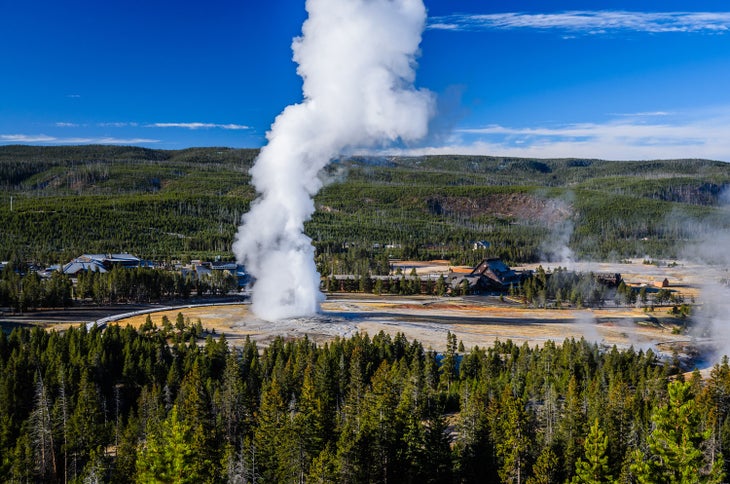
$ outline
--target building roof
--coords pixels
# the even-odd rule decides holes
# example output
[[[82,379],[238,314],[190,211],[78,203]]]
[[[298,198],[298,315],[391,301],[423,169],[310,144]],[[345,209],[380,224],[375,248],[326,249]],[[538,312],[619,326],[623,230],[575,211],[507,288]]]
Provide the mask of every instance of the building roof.
[[[109,271],[113,265],[119,265],[125,267],[138,267],[148,264],[132,254],[84,254],[80,256],[63,266],[62,272],[65,274],[74,275],[81,271],[87,271],[104,273]]]
[[[105,273],[108,272],[101,261],[93,260],[80,260],[81,258],[76,259],[63,266],[62,273],[70,275],[74,275],[82,271]]]
[[[236,271],[239,267],[238,263],[232,262],[213,262],[211,265],[211,269],[214,270],[221,270]]]
[[[495,258],[491,258],[489,259],[485,259],[471,272],[470,276],[479,276],[490,280],[504,287],[519,283],[523,280],[524,276],[523,274],[519,274],[504,263],[501,259]]]
[[[212,272],[212,270],[204,264],[194,264],[194,269],[196,273],[197,273],[199,277],[203,275],[210,275]]]
[[[97,261],[114,263],[119,262],[134,262],[138,263],[143,262],[139,258],[133,255],[124,253],[120,253],[116,254],[84,254],[76,259],[89,260],[97,260]]]

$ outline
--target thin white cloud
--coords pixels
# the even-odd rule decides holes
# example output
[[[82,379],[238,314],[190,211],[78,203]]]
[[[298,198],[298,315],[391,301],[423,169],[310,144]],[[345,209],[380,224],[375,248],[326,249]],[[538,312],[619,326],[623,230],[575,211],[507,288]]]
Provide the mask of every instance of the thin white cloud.
[[[655,117],[670,116],[676,114],[672,112],[662,111],[652,111],[650,112],[623,113],[611,113],[609,114],[615,116],[632,117]]]
[[[55,125],[57,127],[79,127],[80,125],[76,123],[66,122],[56,122]]]
[[[161,140],[146,138],[126,138],[104,137],[57,137],[40,134],[35,135],[23,134],[0,134],[0,143],[35,143],[58,144],[121,144],[130,145],[152,143],[156,143]]]
[[[237,130],[243,130],[250,129],[250,126],[235,124],[220,124],[212,123],[190,122],[175,122],[173,123],[153,123],[145,125],[145,127],[162,128],[181,128],[194,130],[201,129],[212,129]]]
[[[515,12],[479,15],[475,14],[460,14],[430,18],[428,28],[436,30],[472,31],[477,30],[504,30],[525,28],[543,30],[558,30],[572,33],[599,34],[622,31],[653,33],[688,33],[695,32],[719,34],[730,31],[730,12],[641,12],[600,10],[602,11],[572,11],[553,13],[525,13]]]
[[[119,144],[132,145],[150,143],[157,143],[161,140],[146,138],[125,138],[103,137],[98,138],[91,138],[87,143],[98,144]]]
[[[546,127],[512,128],[495,125],[478,128],[457,130],[462,133],[488,135],[505,135],[525,137],[545,137],[565,139],[584,138],[604,138],[609,137],[635,143],[645,143],[649,140],[661,140],[675,144],[687,144],[692,140],[707,139],[716,129],[709,126],[656,124],[641,124],[629,122],[611,122],[606,124],[590,123],[578,123],[560,127]],[[721,133],[715,133],[718,137]],[[697,144],[693,140],[691,144]]]
[[[41,134],[37,135],[17,134],[0,134],[0,142],[7,142],[30,143],[37,143],[52,142],[57,138]]]
[[[81,95],[77,94],[69,94],[65,96],[68,98],[72,98],[74,99],[81,98]]]
[[[129,127],[137,127],[139,123],[133,122],[103,122],[98,124],[99,127],[112,127],[116,128]]]
[[[685,113],[659,123],[650,123],[638,118],[620,118],[601,123],[577,123],[559,126],[512,127],[496,125],[456,130],[450,139],[440,145],[406,150],[401,150],[399,154],[464,154],[548,158],[592,158],[622,160],[694,158],[705,158],[730,162],[730,114]]]

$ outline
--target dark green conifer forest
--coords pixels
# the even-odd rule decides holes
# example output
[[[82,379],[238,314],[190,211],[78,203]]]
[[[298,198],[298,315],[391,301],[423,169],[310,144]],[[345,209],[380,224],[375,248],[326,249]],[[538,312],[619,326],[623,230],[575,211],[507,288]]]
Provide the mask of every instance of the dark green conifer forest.
[[[79,327],[62,332],[23,328],[0,334],[0,477],[3,482],[260,482],[378,482],[655,483],[722,482],[727,470],[724,457],[730,443],[730,366],[725,358],[703,382],[697,373],[684,377],[670,364],[661,363],[652,351],[604,349],[585,341],[547,342],[538,348],[498,341],[491,347],[459,352],[455,335],[448,333],[446,351],[440,355],[405,337],[361,334],[319,345],[307,339],[275,341],[263,350],[250,341],[233,348],[223,335],[217,339],[181,316],[159,329],[149,321],[139,329],[111,325],[105,329]]]
[[[681,246],[730,223],[722,206],[725,192],[730,183],[730,164],[705,160],[615,161],[572,159],[536,160],[475,156],[430,156],[422,157],[350,158],[333,163],[321,175],[325,186],[315,198],[316,212],[304,228],[316,247],[320,273],[378,273],[387,257],[450,259],[453,264],[475,264],[485,256],[500,257],[509,263],[535,262],[551,256],[552,245],[568,246],[581,259],[617,259],[632,257],[677,258]],[[0,260],[33,261],[46,264],[64,262],[83,253],[132,253],[148,260],[232,258],[230,249],[237,226],[255,195],[248,173],[258,150],[219,148],[195,148],[173,151],[108,146],[56,147],[0,146]],[[487,250],[473,250],[474,241],[488,241]]]

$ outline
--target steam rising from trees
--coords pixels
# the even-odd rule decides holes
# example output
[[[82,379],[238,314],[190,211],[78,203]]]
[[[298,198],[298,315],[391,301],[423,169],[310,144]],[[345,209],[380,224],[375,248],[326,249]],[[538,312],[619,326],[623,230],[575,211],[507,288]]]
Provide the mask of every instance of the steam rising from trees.
[[[696,319],[699,324],[697,333],[711,338],[716,351],[715,360],[724,355],[730,355],[730,271],[730,255],[727,248],[730,247],[730,231],[726,228],[730,223],[730,190],[725,189],[720,195],[718,200],[722,211],[719,216],[722,227],[702,233],[701,241],[685,249],[685,257],[700,264],[713,267],[713,271],[705,277],[701,285],[701,305]]]
[[[315,314],[323,297],[319,289],[320,277],[316,270],[312,240],[303,233],[303,225],[315,210],[312,198],[322,186],[317,174],[331,159],[355,147],[380,145],[397,141],[407,142],[425,136],[434,101],[430,92],[414,88],[415,61],[426,19],[426,10],[421,0],[308,0],[306,6],[309,16],[302,28],[302,36],[295,39],[292,46],[298,74],[303,78],[303,102],[287,107],[276,119],[267,135],[268,143],[262,150],[251,172],[253,183],[259,193],[249,212],[244,215],[233,246],[235,254],[257,280],[251,309],[259,316],[271,320]]]
[[[571,218],[572,212],[572,204],[574,196],[571,191],[567,196],[565,200],[559,199],[549,199],[540,216],[541,219],[546,221],[550,230],[550,234],[543,242],[540,247],[541,255],[544,260],[551,262],[558,262],[566,267],[572,269],[576,260],[574,252],[570,247],[570,242],[574,229],[574,224]]]

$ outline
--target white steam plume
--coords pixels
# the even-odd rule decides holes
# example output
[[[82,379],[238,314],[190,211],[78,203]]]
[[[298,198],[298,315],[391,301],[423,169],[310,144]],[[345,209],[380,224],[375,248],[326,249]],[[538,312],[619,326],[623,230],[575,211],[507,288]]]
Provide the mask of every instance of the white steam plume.
[[[575,313],[575,325],[574,327],[585,340],[591,343],[601,344],[602,338],[597,328],[597,321],[591,312],[587,311],[580,311]]]
[[[704,267],[700,284],[700,305],[697,313],[693,318],[696,324],[695,335],[709,337],[715,353],[711,357],[713,363],[718,363],[721,357],[730,354],[730,274],[730,254],[728,250],[730,244],[730,209],[730,189],[726,188],[718,197],[718,218],[715,222],[719,226],[715,228],[702,228],[702,224],[698,224],[694,221],[701,231],[698,242],[685,248],[684,257]],[[679,219],[683,225],[690,225],[685,219]]]
[[[548,199],[540,215],[540,219],[546,222],[550,230],[549,236],[544,239],[540,246],[541,257],[548,262],[556,262],[573,271],[575,264],[575,256],[574,252],[569,245],[574,230],[574,226],[571,217],[573,211],[572,206],[574,196],[571,191],[565,200],[559,199]]]
[[[256,279],[252,309],[259,317],[271,320],[311,315],[317,312],[323,297],[319,289],[320,280],[314,261],[314,251],[310,238],[303,234],[303,225],[315,210],[312,197],[322,186],[317,174],[331,159],[352,148],[419,139],[426,134],[433,103],[431,93],[413,88],[415,61],[426,19],[426,10],[421,0],[308,0],[306,6],[309,16],[302,28],[302,36],[293,41],[294,60],[299,64],[297,71],[303,80],[303,102],[286,108],[276,119],[267,135],[268,143],[261,151],[251,172],[252,180],[259,194],[248,213],[244,215],[233,248],[238,260],[243,263]]]

